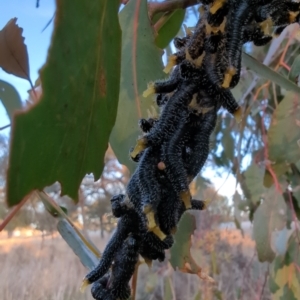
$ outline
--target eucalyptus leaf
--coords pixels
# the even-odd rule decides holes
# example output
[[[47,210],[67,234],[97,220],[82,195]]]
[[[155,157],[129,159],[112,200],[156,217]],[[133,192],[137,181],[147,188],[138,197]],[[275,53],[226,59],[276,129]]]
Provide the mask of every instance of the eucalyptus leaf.
[[[294,83],[288,79],[274,71],[265,65],[261,63],[254,58],[247,54],[243,52],[242,55],[242,61],[243,65],[254,71],[259,75],[274,82],[275,83],[288,90],[300,94],[300,87],[299,87]]]

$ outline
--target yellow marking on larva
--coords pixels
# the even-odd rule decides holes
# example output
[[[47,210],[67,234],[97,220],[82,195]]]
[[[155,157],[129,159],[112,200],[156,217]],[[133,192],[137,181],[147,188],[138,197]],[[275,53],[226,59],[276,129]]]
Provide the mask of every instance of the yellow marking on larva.
[[[207,21],[205,21],[205,25],[206,35],[210,35],[212,31],[212,29],[211,25],[209,25]]]
[[[152,267],[152,260],[147,258],[144,258],[144,261],[150,270]]]
[[[130,155],[134,160],[137,156],[137,155],[145,149],[146,149],[146,140],[143,138],[142,138],[138,140],[136,145],[132,152],[131,151]]]
[[[145,206],[143,211],[146,216],[147,220],[147,226],[149,231],[153,230],[157,225],[155,220],[155,216],[153,211],[150,205],[146,205],[148,206]]]
[[[152,118],[154,119],[158,119],[158,117],[159,117],[157,112],[154,106],[152,104],[151,106],[151,110]]]
[[[200,17],[203,17],[205,13],[205,9],[203,5],[200,5],[198,11],[200,15]]]
[[[198,94],[194,94],[193,98],[190,104],[189,103],[189,108],[194,111],[196,111],[197,116],[198,115],[203,114],[205,114],[213,109],[215,107],[203,107],[199,106],[198,102],[197,104],[197,100],[195,96],[196,95]]]
[[[209,22],[205,21],[205,24],[206,34],[209,35],[212,33],[217,34],[219,32],[224,33],[225,31],[226,22],[227,18],[226,20],[225,16],[222,22],[219,26],[214,27],[207,23]]]
[[[177,66],[177,59],[176,55],[172,55],[170,56],[169,56],[167,65],[166,66],[163,71],[168,74],[172,69],[176,64]]]
[[[155,86],[153,82],[150,82],[148,85],[147,89],[143,92],[143,97],[145,97],[145,98],[155,93]]]
[[[189,61],[191,61],[192,63],[193,60],[189,52],[188,48],[186,48],[185,51],[186,60]]]
[[[203,203],[204,203],[203,210],[207,209],[207,208],[210,204],[212,201],[212,199],[206,199],[208,200],[204,200]]]
[[[225,74],[224,79],[224,80],[222,84],[222,87],[225,88],[229,88],[232,78],[236,73],[236,69],[235,68],[231,66],[231,68],[230,66]]]
[[[264,34],[265,35],[269,35],[271,31],[272,25],[273,27],[273,22],[271,18],[269,18],[264,21],[260,23],[260,26]]]
[[[210,12],[211,14],[215,14],[220,8],[222,8],[227,1],[228,0],[218,0],[214,1],[214,2],[210,8]]]
[[[239,107],[234,113],[234,115],[233,113],[235,119],[237,123],[239,123],[243,120],[242,119],[243,112],[241,107]]]
[[[289,19],[290,23],[295,23],[296,21],[296,17],[298,16],[299,12],[300,11],[296,12],[289,11]]]
[[[212,110],[214,107],[201,107],[200,109],[200,113],[205,114]]]
[[[191,36],[192,35],[192,31],[188,26],[187,28],[186,24],[182,25],[184,26],[184,28],[186,36]]]
[[[151,230],[155,235],[159,237],[160,240],[164,240],[166,237],[166,236],[161,230],[158,226],[156,227]]]
[[[190,108],[193,110],[198,110],[199,107],[197,101],[197,93],[195,93],[195,95],[194,93],[191,101],[189,105],[189,109]]]
[[[185,206],[185,209],[190,209],[192,207],[191,202],[191,196],[189,190],[185,191],[184,191],[180,193],[180,197],[183,202]]]
[[[196,67],[200,67],[202,64],[203,60],[205,56],[205,51],[203,51],[202,55],[201,55],[196,59],[193,61]]]
[[[91,284],[88,280],[88,279],[85,278],[82,282],[81,286],[80,287],[80,292],[82,292],[82,293],[86,290],[87,286]]]

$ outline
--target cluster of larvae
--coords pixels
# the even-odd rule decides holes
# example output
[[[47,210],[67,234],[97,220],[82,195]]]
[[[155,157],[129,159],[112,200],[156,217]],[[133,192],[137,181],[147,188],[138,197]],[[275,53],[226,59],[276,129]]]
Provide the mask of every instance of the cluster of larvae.
[[[124,300],[130,297],[129,283],[140,255],[149,265],[154,260],[164,261],[165,257],[165,250],[171,248],[176,227],[183,213],[187,210],[203,210],[208,204],[204,201],[192,199],[189,188],[191,182],[201,170],[209,154],[210,136],[216,125],[218,111],[222,106],[239,121],[242,116],[242,111],[230,91],[238,84],[240,77],[242,48],[245,43],[252,42],[257,46],[265,45],[282,32],[285,27],[293,23],[299,22],[300,14],[300,5],[297,1],[286,0],[200,0],[200,17],[193,31],[189,31],[184,38],[174,38],[174,44],[177,49],[176,53],[170,57],[164,72],[171,74],[167,80],[160,80],[150,83],[144,95],[156,94],[156,103],[161,111],[159,118],[140,119],[139,125],[143,134],[129,153],[131,157],[137,163],[137,167],[128,184],[126,194],[117,195],[111,199],[112,213],[119,221],[115,232],[106,247],[98,266],[85,276],[83,285],[93,283],[91,291],[95,300]]]

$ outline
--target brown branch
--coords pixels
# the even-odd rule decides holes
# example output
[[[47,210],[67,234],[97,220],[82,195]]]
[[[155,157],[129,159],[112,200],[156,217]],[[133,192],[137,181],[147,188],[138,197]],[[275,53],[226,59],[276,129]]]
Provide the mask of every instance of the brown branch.
[[[141,265],[140,261],[138,261],[135,267],[135,269],[134,273],[132,277],[132,284],[131,282],[132,288],[132,294],[131,299],[134,300],[136,299],[137,284],[138,274],[138,270],[140,263]]]
[[[17,213],[30,197],[32,195],[30,194],[25,197],[24,197],[22,201],[15,206],[13,208],[9,213],[4,219],[0,225],[0,232],[2,231],[11,220]]]
[[[184,9],[191,6],[198,4],[199,4],[198,0],[169,0],[171,1],[159,2],[149,2],[148,5],[149,15],[150,19],[152,19],[154,15],[160,12],[165,12],[172,11],[179,8]]]

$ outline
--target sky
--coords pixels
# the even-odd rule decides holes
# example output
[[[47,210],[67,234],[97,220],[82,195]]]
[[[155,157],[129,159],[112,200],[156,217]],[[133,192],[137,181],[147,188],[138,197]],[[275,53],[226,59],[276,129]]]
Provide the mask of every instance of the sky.
[[[0,29],[2,29],[10,19],[16,17],[18,26],[23,28],[23,34],[28,51],[30,71],[30,76],[33,83],[35,82],[39,75],[38,71],[46,61],[48,48],[50,44],[53,27],[53,22],[45,29],[44,29],[53,16],[55,11],[55,0],[40,0],[40,4],[39,8],[36,8],[36,0],[0,0]],[[211,180],[220,194],[224,195],[230,198],[235,192],[236,181],[233,175],[224,172],[220,177],[215,175],[212,169],[206,168],[203,175]],[[31,88],[29,82],[25,80],[6,73],[0,68],[0,79],[8,82],[14,86],[19,93],[22,100],[26,100],[28,95],[27,91]],[[10,123],[4,108],[0,101],[0,127],[4,126]],[[9,135],[9,129],[3,130],[0,132]],[[188,20],[193,23],[194,20]],[[188,26],[192,26],[192,24],[188,24]]]

